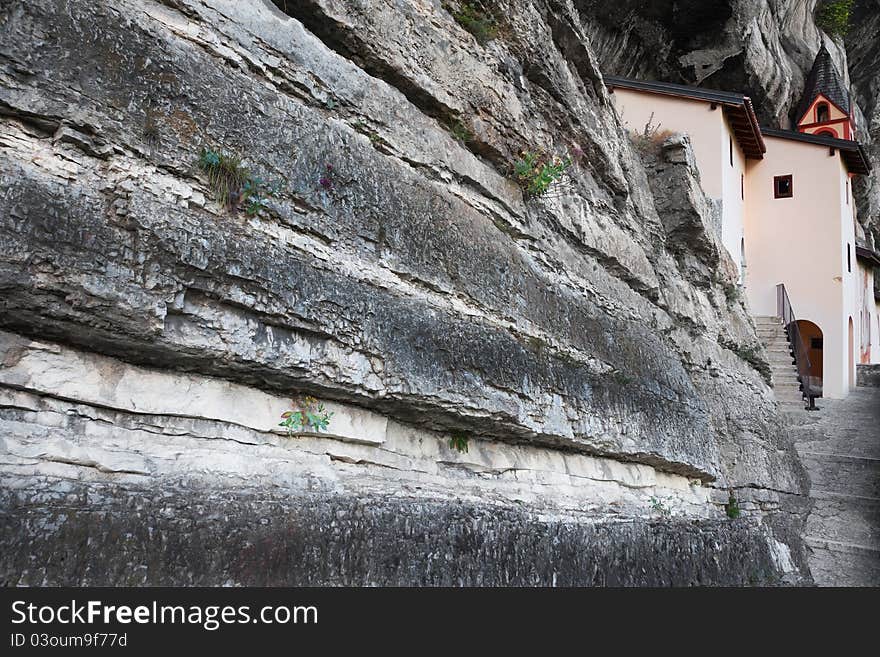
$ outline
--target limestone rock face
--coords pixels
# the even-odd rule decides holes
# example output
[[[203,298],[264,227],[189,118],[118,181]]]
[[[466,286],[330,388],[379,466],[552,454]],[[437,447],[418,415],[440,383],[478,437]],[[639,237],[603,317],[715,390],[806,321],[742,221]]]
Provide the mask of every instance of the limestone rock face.
[[[856,181],[853,186],[860,222],[865,228],[867,245],[876,248],[880,247],[880,40],[876,37],[880,29],[880,4],[873,0],[863,0],[856,4],[852,28],[846,39],[852,82],[851,92],[864,117],[859,123],[859,139],[867,143],[869,156],[874,166],[870,176]]]
[[[593,45],[605,73],[706,86],[712,88],[743,91],[750,94],[761,122],[766,125],[788,128],[792,119],[791,114],[800,99],[806,75],[823,40],[842,74],[846,75],[846,53],[837,43],[827,38],[815,24],[814,13],[817,0],[663,0],[647,3],[630,0],[608,3],[597,0],[575,0],[588,27]]]
[[[715,238],[716,211],[700,190],[686,139],[642,156],[632,148],[612,109],[581,12],[565,0],[500,1],[498,37],[482,45],[436,0],[308,0],[301,2],[37,0],[0,7],[0,435],[3,453],[3,576],[4,583],[760,583],[808,581],[798,529],[802,519],[804,476],[755,357],[741,357],[757,342],[748,311],[736,294],[735,271]],[[255,176],[278,182],[277,192],[252,212],[224,209],[196,162],[204,148],[239,154]],[[336,412],[327,434],[284,437],[274,424],[292,394],[314,394]],[[568,174],[540,198],[527,198],[513,180],[513,165],[524,151],[574,159]],[[467,554],[431,569],[379,564],[397,544],[404,565],[426,548],[411,532],[416,524],[447,553],[456,546]],[[52,566],[50,555],[71,554],[85,537],[102,548],[94,556]],[[499,568],[484,566],[484,555],[502,543],[514,545]],[[346,578],[314,555],[350,562],[356,552],[359,566]],[[143,552],[113,536],[165,536]],[[551,543],[563,568],[534,567]],[[734,495],[744,517],[729,521],[723,507]],[[647,561],[663,563],[650,578],[632,572]],[[466,453],[450,448],[449,436],[466,437]],[[449,523],[471,524],[441,539]],[[47,563],[27,561],[35,544]],[[240,545],[264,545],[250,556]]]

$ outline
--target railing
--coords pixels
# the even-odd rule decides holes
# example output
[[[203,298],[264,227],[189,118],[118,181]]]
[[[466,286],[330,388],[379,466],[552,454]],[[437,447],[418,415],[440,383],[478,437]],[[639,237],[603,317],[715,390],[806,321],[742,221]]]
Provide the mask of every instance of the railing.
[[[791,352],[794,357],[803,396],[809,403],[809,410],[815,410],[815,398],[819,393],[814,387],[810,373],[811,367],[808,351],[800,333],[798,323],[785,288],[784,284],[777,284],[777,313],[783,322],[791,348]]]

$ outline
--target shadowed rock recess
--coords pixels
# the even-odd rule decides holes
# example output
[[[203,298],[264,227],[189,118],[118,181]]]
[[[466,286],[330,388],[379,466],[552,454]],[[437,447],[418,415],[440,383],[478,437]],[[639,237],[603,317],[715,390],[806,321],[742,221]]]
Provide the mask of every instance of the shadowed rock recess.
[[[302,584],[603,585],[798,584],[811,582],[800,532],[808,506],[803,470],[761,371],[768,366],[717,233],[717,208],[701,192],[688,141],[680,136],[638,152],[613,113],[578,5],[570,0],[496,1],[497,37],[481,44],[436,0],[315,0],[240,3],[232,0],[34,0],[0,5],[0,580],[4,584]],[[255,214],[222,208],[197,163],[203,148],[239,154],[253,173],[280,186]],[[576,157],[570,175],[541,198],[524,199],[511,168],[523,150]],[[333,411],[328,433],[287,435],[277,425],[292,395],[313,394]]]

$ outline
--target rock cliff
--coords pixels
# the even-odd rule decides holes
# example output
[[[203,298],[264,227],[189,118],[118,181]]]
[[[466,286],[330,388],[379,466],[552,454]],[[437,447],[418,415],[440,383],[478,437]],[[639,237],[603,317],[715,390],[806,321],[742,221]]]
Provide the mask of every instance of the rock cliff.
[[[859,124],[859,139],[867,142],[869,155],[874,166],[871,176],[855,183],[853,187],[859,213],[859,219],[866,231],[866,241],[869,247],[880,248],[880,164],[880,38],[880,3],[875,0],[860,0],[855,6],[851,30],[847,35],[846,42],[852,84],[851,92],[862,113],[862,119]],[[880,292],[880,277],[875,275],[875,284]]]
[[[735,284],[735,269],[716,239],[714,207],[702,194],[686,138],[634,149],[616,117],[601,78],[595,25],[572,0],[498,0],[490,36],[462,28],[461,5],[433,0],[316,0],[242,3],[231,0],[37,0],[0,6],[0,422],[3,532],[0,569],[5,584],[756,584],[809,582],[799,531],[805,509],[803,473],[765,380],[766,362]],[[206,153],[242,156],[250,184],[276,183],[254,206],[230,209],[228,193],[218,202],[200,159]],[[573,159],[573,164],[546,194],[534,199],[513,181],[523,151]],[[292,395],[315,395],[334,413],[327,432],[288,435],[276,426]]]

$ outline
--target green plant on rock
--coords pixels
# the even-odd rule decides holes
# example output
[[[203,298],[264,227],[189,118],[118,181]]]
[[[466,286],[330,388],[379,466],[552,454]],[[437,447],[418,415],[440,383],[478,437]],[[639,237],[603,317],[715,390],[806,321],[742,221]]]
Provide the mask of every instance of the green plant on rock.
[[[496,19],[481,0],[473,0],[475,1],[445,2],[443,6],[460,26],[474,36],[478,43],[485,44],[494,39],[498,36],[498,24]]]
[[[733,519],[739,518],[741,514],[741,511],[737,501],[732,491],[729,494],[729,498],[728,502],[724,507],[728,518]]]
[[[301,399],[292,399],[292,409],[282,413],[279,426],[286,428],[289,435],[303,431],[308,431],[319,433],[328,429],[333,413],[326,410],[323,404],[313,397],[307,396]]]
[[[671,515],[671,511],[664,501],[660,498],[652,496],[650,499],[652,509],[664,517],[668,517]]]
[[[269,197],[278,197],[280,184],[276,183],[269,184],[260,177],[254,177],[245,182],[241,192],[241,202],[248,216],[253,216],[259,213],[260,210],[266,207]]]
[[[454,138],[463,144],[473,141],[473,133],[461,120],[457,118],[450,121],[449,126],[450,131]]]
[[[845,36],[849,29],[851,13],[854,5],[854,0],[826,0],[818,5],[816,16],[816,25],[828,34],[834,36]]]
[[[465,453],[468,452],[469,444],[469,439],[467,435],[463,433],[453,433],[449,440],[449,447],[461,453]]]
[[[665,129],[661,130],[661,123],[654,125],[654,113],[652,112],[641,132],[637,132],[633,131],[629,133],[631,142],[639,153],[643,155],[647,155],[651,153],[658,153],[663,142],[674,133]]]
[[[568,155],[563,158],[547,155],[539,152],[523,151],[520,157],[513,165],[513,176],[527,198],[536,198],[546,195],[554,184],[564,179],[573,163],[572,157]]]
[[[280,187],[278,183],[270,184],[258,176],[252,174],[239,156],[204,147],[201,152],[198,161],[199,168],[207,177],[217,203],[232,211],[242,206],[248,216],[255,216],[267,203],[268,197],[277,197]]]

